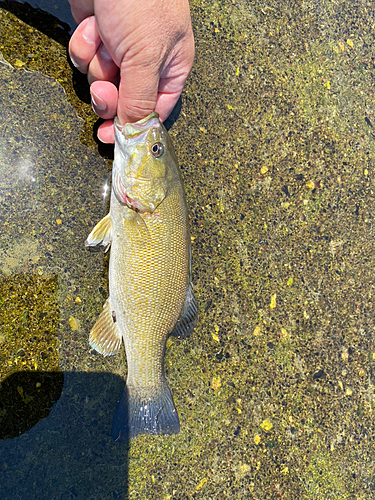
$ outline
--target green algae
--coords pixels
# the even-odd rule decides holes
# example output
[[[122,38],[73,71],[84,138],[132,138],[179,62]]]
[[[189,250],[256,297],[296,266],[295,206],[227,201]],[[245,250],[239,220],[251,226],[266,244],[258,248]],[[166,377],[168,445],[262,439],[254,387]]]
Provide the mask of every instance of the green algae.
[[[1,318],[0,322],[2,335],[2,356],[8,358],[8,374],[17,368],[18,364],[29,369],[36,368],[38,364],[37,356],[42,352],[43,364],[45,369],[56,369],[58,365],[56,352],[57,338],[57,329],[59,317],[58,304],[56,299],[57,289],[57,277],[41,277],[37,275],[12,275],[1,280]],[[31,343],[37,342],[39,352],[36,356],[29,344],[29,335],[32,340]],[[17,355],[18,351],[22,354]]]
[[[317,449],[312,455],[309,466],[308,481],[306,485],[306,492],[304,496],[306,498],[312,498],[312,499],[325,497],[328,498],[351,498],[351,495],[344,480],[342,478],[339,457],[335,457],[330,453]]]
[[[59,308],[57,300],[58,283],[56,276],[21,275],[8,276],[0,280],[0,289],[1,305],[0,309],[1,355],[2,365],[0,383],[0,439],[18,436],[30,428],[43,418],[47,417],[54,403],[60,396],[62,387],[63,375],[59,367],[57,354],[58,336]]]
[[[121,465],[100,476],[108,488],[97,498],[113,498],[115,475],[128,471],[129,498],[255,498],[315,499],[334,498],[371,498],[374,485],[374,317],[373,304],[374,128],[375,124],[373,34],[370,5],[359,2],[213,2],[195,1],[191,3],[197,50],[194,68],[184,91],[181,115],[171,130],[184,177],[191,220],[194,283],[199,306],[199,323],[190,340],[168,342],[165,366],[181,421],[181,435],[170,437],[141,436],[125,447],[103,446],[102,455],[116,457]],[[78,271],[64,303],[63,337],[71,343],[58,354],[64,369],[103,370],[124,374],[124,365],[85,353],[87,336],[103,297],[92,292],[107,284],[93,264],[80,254],[86,265],[84,276]],[[31,27],[24,37],[14,33],[15,45],[1,41],[6,60],[24,62],[32,45],[38,53],[27,66],[58,78],[66,90],[69,100],[85,119],[85,144],[90,144],[93,114],[74,94],[64,50]],[[73,225],[82,236],[91,229],[91,218],[78,215],[80,204],[69,190],[69,179],[65,199],[59,202],[60,211],[49,218],[47,235]],[[20,21],[1,11],[0,24],[24,26]],[[90,456],[90,468],[97,472],[100,465]],[[80,441],[91,449],[93,444],[85,434]],[[77,491],[84,497],[86,486],[79,481]],[[72,330],[68,324],[72,316],[80,327]],[[53,48],[46,59],[42,42]],[[9,243],[3,242],[4,260],[9,254]],[[48,186],[55,197],[59,189]],[[80,175],[83,184],[88,168]],[[78,152],[72,162],[81,161]],[[11,226],[15,234],[20,223]]]

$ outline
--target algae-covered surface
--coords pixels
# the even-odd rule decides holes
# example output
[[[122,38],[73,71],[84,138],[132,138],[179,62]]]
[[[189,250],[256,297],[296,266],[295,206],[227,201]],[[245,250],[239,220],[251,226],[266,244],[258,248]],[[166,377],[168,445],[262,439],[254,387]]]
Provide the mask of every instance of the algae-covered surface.
[[[2,230],[0,234],[0,498],[175,499],[369,499],[375,495],[375,400],[374,247],[375,73],[374,44],[375,2],[349,1],[191,1],[196,47],[195,65],[183,93],[181,113],[170,130],[181,165],[190,212],[195,290],[199,306],[199,323],[190,339],[169,341],[164,365],[181,420],[181,434],[170,437],[139,436],[127,446],[110,440],[110,426],[127,368],[120,356],[106,359],[90,350],[86,338],[106,296],[106,263],[101,254],[84,251],[84,239],[106,209],[100,191],[109,172],[92,139],[93,115],[66,60],[66,46],[0,7],[0,50],[11,66],[0,65],[0,194]],[[7,414],[18,421],[4,430],[2,422]]]

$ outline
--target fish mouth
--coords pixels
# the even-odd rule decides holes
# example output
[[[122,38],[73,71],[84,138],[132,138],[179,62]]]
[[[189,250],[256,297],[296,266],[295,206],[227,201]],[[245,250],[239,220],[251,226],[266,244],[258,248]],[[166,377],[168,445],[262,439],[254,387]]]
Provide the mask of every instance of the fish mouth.
[[[159,115],[157,112],[153,112],[146,117],[134,123],[125,123],[124,125],[120,125],[117,117],[115,117],[114,121],[116,133],[117,132],[122,135],[129,141],[135,140],[139,142],[139,137],[147,134],[150,128],[157,128],[160,126]]]

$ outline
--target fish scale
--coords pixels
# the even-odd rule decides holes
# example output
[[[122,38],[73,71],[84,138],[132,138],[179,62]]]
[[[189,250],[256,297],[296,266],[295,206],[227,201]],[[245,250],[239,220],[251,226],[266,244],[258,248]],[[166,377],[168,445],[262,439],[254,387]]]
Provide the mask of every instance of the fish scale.
[[[123,225],[126,230],[113,237],[111,252],[112,257],[109,270],[110,297],[115,296],[116,300],[111,305],[116,311],[116,317],[122,319],[126,333],[124,337],[129,371],[128,379],[149,381],[162,376],[162,350],[155,352],[160,343],[160,337],[164,341],[178,319],[185,298],[188,281],[188,246],[186,240],[186,232],[181,224],[175,223],[186,218],[181,193],[175,196],[171,194],[155,211],[152,215],[143,215],[142,218],[148,231],[147,242],[132,241],[133,223],[126,224],[127,218],[123,219],[123,212],[133,215],[131,209],[121,206],[115,198],[111,200],[111,216],[114,224]],[[157,368],[157,373],[150,373],[151,368],[150,363],[145,363],[146,352],[150,354]],[[118,272],[119,269],[132,269],[132,273],[127,273],[125,287]],[[134,329],[139,332],[137,339],[133,340]],[[136,348],[137,355],[132,357],[132,352]]]

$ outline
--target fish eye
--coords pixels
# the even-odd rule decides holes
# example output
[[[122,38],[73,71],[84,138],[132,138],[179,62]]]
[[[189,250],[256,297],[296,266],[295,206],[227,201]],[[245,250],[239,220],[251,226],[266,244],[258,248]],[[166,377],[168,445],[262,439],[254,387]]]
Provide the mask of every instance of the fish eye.
[[[161,157],[164,153],[164,146],[162,143],[158,142],[157,142],[153,144],[151,148],[151,152],[154,157],[157,158]]]

